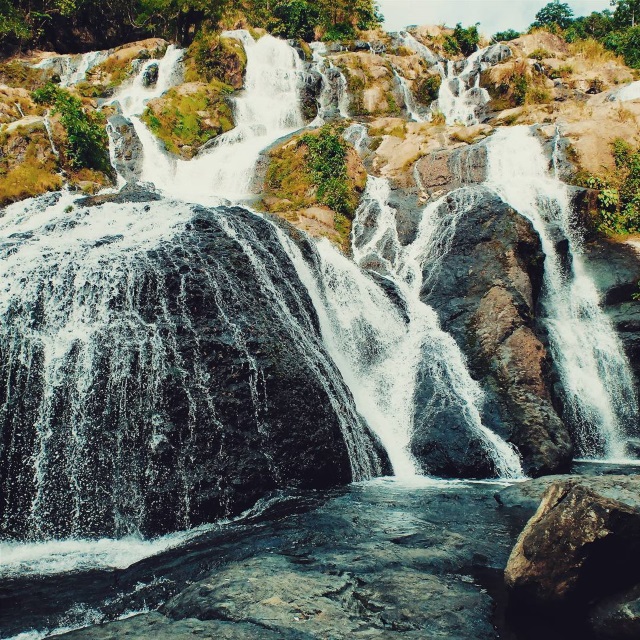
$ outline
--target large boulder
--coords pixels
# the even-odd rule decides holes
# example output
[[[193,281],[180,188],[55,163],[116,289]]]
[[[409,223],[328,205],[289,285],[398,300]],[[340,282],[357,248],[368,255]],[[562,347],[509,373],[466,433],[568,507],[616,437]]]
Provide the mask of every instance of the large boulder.
[[[630,503],[608,497],[601,492],[574,480],[554,483],[548,488],[536,513],[522,532],[509,558],[505,572],[505,581],[515,603],[531,608],[581,607],[594,599],[609,595],[636,583],[640,564],[640,509],[638,505],[637,492],[640,481],[627,479],[635,487]],[[624,499],[623,492],[617,490],[617,496]]]
[[[11,304],[4,308],[0,339],[0,485],[0,536],[8,538],[85,536],[158,535],[242,512],[270,491],[294,487],[324,488],[383,472],[376,439],[369,434],[340,375],[324,349],[313,305],[271,223],[242,209],[206,209],[137,194],[138,203],[122,202],[122,197],[58,211],[40,228],[2,240],[3,274]],[[48,242],[54,233],[56,246],[28,263],[21,258],[35,242]]]
[[[544,258],[539,239],[531,224],[489,191],[475,187],[453,193],[444,200],[438,212],[439,235],[434,251],[441,255],[426,262],[422,299],[437,311],[443,328],[452,335],[466,356],[471,374],[483,387],[485,398],[482,416],[484,424],[518,447],[526,470],[531,475],[550,473],[568,466],[572,456],[572,446],[569,434],[553,407],[551,392],[553,382],[549,355],[545,343],[545,335],[535,319],[542,281]],[[460,420],[443,415],[435,428],[421,414],[421,403],[417,403],[416,416],[416,440],[420,447],[413,446],[414,453],[435,474],[455,467],[460,475],[481,475],[488,463],[478,439],[461,427]],[[427,398],[429,390],[419,388],[418,395]]]

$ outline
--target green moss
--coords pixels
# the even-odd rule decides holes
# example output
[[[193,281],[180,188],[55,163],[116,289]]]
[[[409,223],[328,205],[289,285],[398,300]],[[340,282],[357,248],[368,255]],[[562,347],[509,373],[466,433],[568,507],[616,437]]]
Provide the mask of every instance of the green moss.
[[[201,85],[194,91],[184,93],[177,89],[172,89],[163,96],[149,104],[142,116],[142,120],[157,137],[163,141],[168,151],[190,159],[203,144],[234,127],[232,111],[226,99],[233,88],[215,81],[207,85]]]

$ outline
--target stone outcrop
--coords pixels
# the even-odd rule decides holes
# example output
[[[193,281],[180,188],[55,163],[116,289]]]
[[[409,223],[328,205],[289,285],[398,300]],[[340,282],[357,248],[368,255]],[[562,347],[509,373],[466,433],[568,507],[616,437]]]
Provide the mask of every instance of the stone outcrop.
[[[140,178],[142,170],[143,156],[143,151],[142,144],[131,121],[123,116],[118,114],[111,117],[108,122],[113,143],[113,155],[114,167],[119,174],[128,182],[134,182]]]
[[[602,301],[604,309],[617,331],[636,377],[638,393],[640,394],[640,302],[633,297],[640,292],[640,246],[600,238],[590,243],[585,247],[587,258],[585,265],[602,295]]]
[[[617,499],[612,499],[596,489],[575,480],[556,482],[548,488],[536,513],[522,532],[510,556],[505,572],[505,580],[515,603],[531,608],[581,607],[595,598],[606,596],[633,585],[638,578],[640,543],[640,510],[637,497],[638,479],[626,478],[627,488],[632,487],[631,500],[625,500],[624,489],[616,492]]]
[[[1,343],[0,359],[14,364],[1,369],[2,385],[14,379],[16,397],[30,397],[29,405],[15,404],[1,419],[2,446],[0,518],[4,537],[23,538],[33,534],[48,537],[121,535],[137,530],[149,536],[204,523],[245,510],[270,491],[295,487],[319,488],[349,483],[359,471],[348,451],[348,438],[359,441],[351,449],[376,475],[388,471],[387,458],[356,412],[351,395],[323,347],[314,308],[271,224],[243,209],[215,210],[197,208],[183,232],[154,249],[128,255],[133,270],[128,292],[119,289],[118,279],[111,280],[114,311],[130,328],[122,333],[121,322],[109,322],[91,334],[95,349],[91,371],[80,373],[70,368],[56,384],[56,414],[45,417],[54,435],[39,465],[43,471],[36,489],[32,460],[42,454],[35,450],[42,397],[48,387],[42,369],[12,358],[10,352],[18,342],[32,351],[33,363],[42,361],[42,345],[30,342],[30,331],[37,332],[43,318],[30,316],[31,326],[24,326],[21,315],[14,319],[16,330],[29,333]],[[117,207],[129,207],[132,217],[172,204],[138,194],[129,204],[116,194]],[[74,418],[81,439],[71,442],[68,428],[70,411],[92,416],[90,423]],[[106,236],[94,244],[96,249],[122,241],[122,236]],[[80,380],[91,386],[85,395],[74,395]],[[35,493],[47,504],[32,515]],[[111,257],[109,273],[118,271],[118,257]],[[236,237],[226,231],[225,218],[234,226]],[[73,275],[59,287],[73,289]],[[243,250],[243,241],[251,245],[251,255]],[[99,217],[99,207],[84,212]]]
[[[442,327],[452,335],[465,354],[473,377],[482,384],[486,396],[483,417],[484,424],[517,446],[522,455],[525,471],[534,475],[553,472],[567,466],[572,456],[572,446],[568,432],[554,409],[551,394],[552,381],[549,355],[545,345],[545,337],[536,320],[536,308],[540,294],[544,261],[539,239],[529,222],[489,192],[476,188],[460,192],[444,201],[440,215],[445,221],[450,216],[450,235],[442,235],[443,256],[435,270],[424,274],[423,299],[438,311]],[[463,475],[477,475],[487,471],[486,456],[478,443],[450,418],[439,425],[437,431],[423,421],[418,408],[416,415],[417,444],[413,448],[415,454],[436,473],[452,474],[454,468]],[[425,402],[430,390],[424,388]]]

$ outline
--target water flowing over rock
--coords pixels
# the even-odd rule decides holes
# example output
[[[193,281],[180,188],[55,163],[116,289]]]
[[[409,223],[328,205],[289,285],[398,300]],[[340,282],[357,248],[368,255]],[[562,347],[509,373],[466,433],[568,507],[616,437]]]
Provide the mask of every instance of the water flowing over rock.
[[[358,415],[349,392],[323,346],[314,309],[271,224],[240,209],[204,209],[158,199],[133,205],[106,203],[89,208],[71,206],[68,199],[55,196],[12,207],[2,219],[2,333],[0,351],[2,363],[1,431],[3,435],[2,500],[0,519],[4,536],[36,539],[67,536],[155,534],[193,526],[245,509],[268,491],[289,485],[325,487],[384,473],[384,455]]]

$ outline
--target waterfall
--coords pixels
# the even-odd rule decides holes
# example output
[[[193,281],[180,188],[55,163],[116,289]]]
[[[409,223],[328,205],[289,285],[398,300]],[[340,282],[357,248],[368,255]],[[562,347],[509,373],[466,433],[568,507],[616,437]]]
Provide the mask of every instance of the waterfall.
[[[65,87],[74,86],[86,80],[86,75],[91,69],[100,64],[108,57],[110,51],[95,51],[79,55],[69,56],[71,55],[55,56],[44,59],[34,66],[37,68],[59,70],[60,80],[60,86]]]
[[[418,112],[418,108],[412,93],[405,78],[399,74],[399,73],[394,67],[393,73],[402,93],[406,110],[410,118],[416,122],[424,122],[427,120]]]
[[[587,271],[580,241],[572,227],[572,210],[567,186],[549,172],[548,159],[540,142],[529,127],[521,126],[498,130],[488,141],[488,185],[505,201],[530,221],[540,236],[545,257],[544,298],[544,322],[548,332],[554,361],[559,371],[565,398],[565,415],[575,427],[579,451],[584,457],[620,459],[626,457],[625,444],[626,428],[638,423],[638,405],[635,397],[632,373],[618,336],[600,306],[599,294]],[[559,252],[558,246],[561,240],[568,241],[569,267]]]
[[[319,100],[319,111],[316,119],[310,126],[320,126],[330,117],[336,113],[343,118],[348,119],[349,98],[347,88],[347,82],[342,72],[327,57],[327,48],[324,43],[316,42],[310,44],[313,54],[313,61],[314,67],[322,77],[322,88]]]
[[[341,431],[353,480],[367,479],[382,473],[366,429],[318,333],[313,309],[270,223],[244,211],[205,210],[162,198],[148,203],[108,203],[89,208],[74,204],[73,194],[58,194],[11,205],[0,222],[0,356],[4,364],[0,374],[0,425],[6,444],[0,476],[0,521],[3,533],[35,539],[102,534],[119,536],[187,528],[203,521],[200,503],[218,490],[224,516],[225,486],[236,478],[233,456],[246,455],[233,434],[238,425],[262,444],[254,444],[265,482],[282,461],[267,459],[279,411],[293,411],[287,431],[307,423],[295,412],[303,409],[305,400],[295,397],[303,389],[319,394],[313,429],[321,427],[325,410]],[[269,341],[260,334],[278,336],[277,359],[284,371],[274,378]],[[200,478],[205,466],[214,465],[207,479]]]
[[[401,44],[411,50],[419,54],[428,65],[432,66],[438,63],[439,59],[430,49],[416,39],[413,35],[406,31],[402,31],[398,33],[398,38]]]
[[[444,115],[448,125],[461,124],[467,126],[478,124],[478,112],[490,99],[487,91],[479,86],[481,72],[483,67],[481,60],[486,53],[488,49],[482,49],[475,52],[462,63],[462,69],[456,73],[456,64],[452,61],[447,62],[446,67],[439,65],[442,77],[437,103],[437,107]]]
[[[174,195],[186,198],[218,196],[238,202],[251,196],[251,184],[260,153],[280,138],[300,129],[304,124],[300,104],[299,90],[303,71],[302,61],[295,50],[284,41],[265,35],[256,42],[247,31],[224,32],[225,37],[237,38],[243,43],[247,56],[245,87],[242,94],[233,100],[234,117],[236,125],[234,129],[218,137],[210,148],[202,151],[193,161],[177,161],[175,174],[169,184],[156,184]]]
[[[407,247],[402,246],[397,236],[395,210],[388,204],[391,189],[387,180],[371,176],[354,222],[353,249],[355,264],[343,257],[326,242],[319,242],[316,269],[311,273],[300,257],[292,257],[318,311],[324,342],[355,397],[357,408],[380,438],[388,452],[396,475],[407,477],[421,471],[409,451],[414,428],[415,394],[419,368],[426,367],[434,386],[434,401],[450,407],[455,406],[470,429],[483,444],[499,477],[512,478],[523,476],[519,456],[511,446],[482,424],[481,415],[483,392],[469,374],[464,357],[453,338],[441,329],[436,312],[420,300],[424,262],[433,257],[435,240],[433,219],[442,201],[433,204],[425,213],[417,239]],[[372,262],[381,265],[381,274],[396,288],[401,301],[401,310],[392,304],[379,285],[362,271]],[[461,214],[469,203],[460,201]]]

